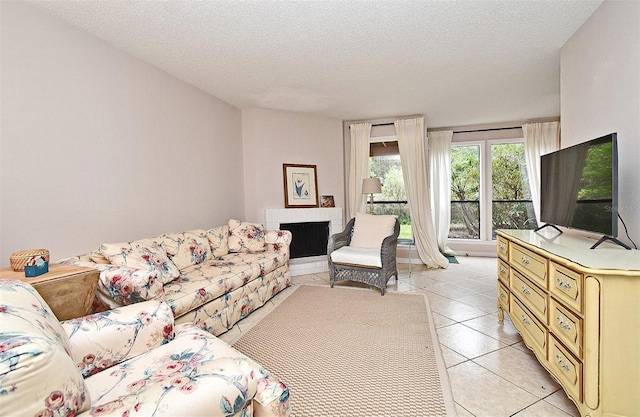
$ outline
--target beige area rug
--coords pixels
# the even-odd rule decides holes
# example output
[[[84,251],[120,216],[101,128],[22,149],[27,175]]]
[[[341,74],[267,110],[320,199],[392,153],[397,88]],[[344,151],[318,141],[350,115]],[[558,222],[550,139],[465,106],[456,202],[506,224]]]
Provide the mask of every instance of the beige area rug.
[[[292,415],[297,417],[346,416],[350,417],[415,416],[456,416],[446,370],[439,347],[427,298],[422,295],[387,292],[383,297],[378,290],[303,285],[238,340],[233,346],[284,380],[291,392]]]

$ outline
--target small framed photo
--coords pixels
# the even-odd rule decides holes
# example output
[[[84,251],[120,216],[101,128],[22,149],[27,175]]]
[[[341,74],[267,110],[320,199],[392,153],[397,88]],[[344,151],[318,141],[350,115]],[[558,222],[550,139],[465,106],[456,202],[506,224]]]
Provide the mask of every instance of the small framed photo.
[[[331,208],[335,207],[334,196],[332,195],[323,195],[321,198],[321,207],[326,208]]]
[[[283,164],[284,189],[285,199],[285,208],[311,208],[319,206],[317,187],[316,165],[287,164]]]

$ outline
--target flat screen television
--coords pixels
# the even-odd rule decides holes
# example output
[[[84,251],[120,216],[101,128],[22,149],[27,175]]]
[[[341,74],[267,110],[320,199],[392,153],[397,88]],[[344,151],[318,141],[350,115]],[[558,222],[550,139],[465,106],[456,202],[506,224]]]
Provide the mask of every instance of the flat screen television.
[[[617,182],[618,178],[617,133],[613,133],[541,156],[540,163],[541,184],[540,189],[540,220],[548,224],[602,234],[603,238],[594,247],[604,240],[614,240],[617,244],[618,226],[617,210],[618,202]]]

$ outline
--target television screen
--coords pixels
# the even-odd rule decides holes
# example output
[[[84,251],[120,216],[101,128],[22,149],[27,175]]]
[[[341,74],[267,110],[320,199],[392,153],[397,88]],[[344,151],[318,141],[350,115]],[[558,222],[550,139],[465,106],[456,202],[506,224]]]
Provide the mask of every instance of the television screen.
[[[599,233],[611,237],[617,238],[617,134],[613,133],[608,135],[541,156],[541,175],[540,198],[541,205],[540,220],[545,223]]]

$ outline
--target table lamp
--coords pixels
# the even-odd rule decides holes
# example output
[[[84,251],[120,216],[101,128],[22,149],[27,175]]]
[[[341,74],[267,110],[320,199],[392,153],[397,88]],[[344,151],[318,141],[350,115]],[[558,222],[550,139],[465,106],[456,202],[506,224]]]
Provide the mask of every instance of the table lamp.
[[[374,200],[373,193],[381,193],[381,182],[379,178],[364,178],[362,185],[362,194],[370,194],[370,214],[374,214],[373,198]]]

